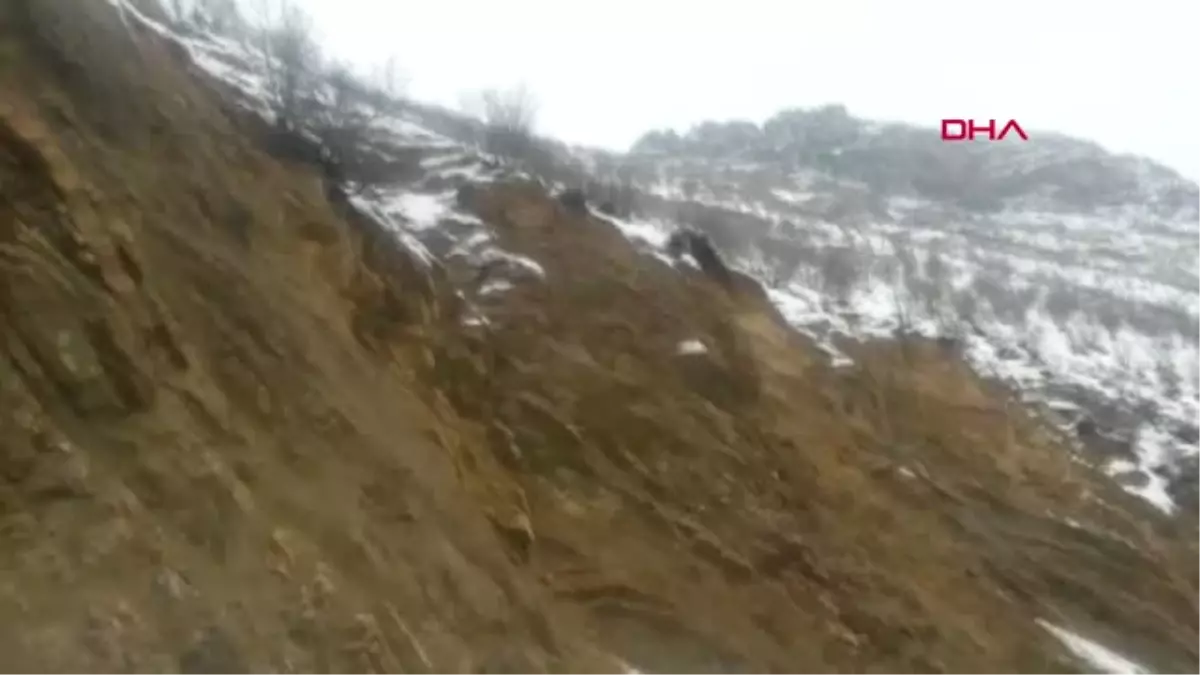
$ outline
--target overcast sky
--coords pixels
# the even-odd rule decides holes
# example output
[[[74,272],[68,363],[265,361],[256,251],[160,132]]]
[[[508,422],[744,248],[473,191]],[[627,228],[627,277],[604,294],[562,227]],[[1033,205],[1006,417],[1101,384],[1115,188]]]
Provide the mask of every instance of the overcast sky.
[[[854,115],[936,126],[943,117],[1016,119],[1026,131],[1046,129],[1087,137],[1115,151],[1148,155],[1200,180],[1200,35],[1200,2],[1160,0],[1089,2],[1066,0],[945,1],[931,0],[609,0],[589,3],[542,0],[298,0],[312,14],[323,42],[335,55],[367,65],[394,55],[409,78],[408,93],[418,99],[457,106],[463,91],[526,82],[540,100],[539,128],[565,141],[624,149],[644,131],[665,126],[683,129],[701,120],[741,118],[760,122],[784,107],[844,103]]]

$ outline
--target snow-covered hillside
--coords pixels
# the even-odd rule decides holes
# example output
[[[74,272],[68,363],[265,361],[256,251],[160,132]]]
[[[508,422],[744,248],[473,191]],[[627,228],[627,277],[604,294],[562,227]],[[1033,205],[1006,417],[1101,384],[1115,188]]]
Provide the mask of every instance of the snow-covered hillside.
[[[737,268],[759,278],[794,327],[824,344],[837,364],[850,362],[840,348],[849,340],[894,336],[902,332],[956,337],[977,371],[1014,385],[1026,401],[1043,404],[1053,421],[1084,436],[1091,461],[1100,461],[1131,490],[1169,511],[1171,473],[1197,452],[1200,393],[1197,323],[1200,312],[1196,186],[1143,159],[1115,157],[1089,144],[1060,137],[986,152],[979,145],[951,151],[932,145],[919,129],[867,123],[828,110],[784,115],[766,125],[705,125],[689,135],[652,134],[626,157],[575,148],[561,159],[604,180],[619,167],[639,193],[638,215],[609,219],[649,254],[660,255],[668,234],[683,223],[707,231]],[[357,194],[351,200],[360,210],[386,224],[418,255],[441,260],[466,278],[483,266],[507,271],[470,287],[477,323],[486,322],[486,297],[541,274],[537,263],[497,248],[485,224],[458,209],[462,187],[516,173],[479,149],[469,134],[454,133],[453,113],[407,104],[381,118],[376,129],[391,150],[401,149],[418,158],[420,171],[414,180]],[[119,0],[111,0],[131,16],[183,45],[198,68],[241,91],[246,107],[269,115],[258,51],[208,33],[178,34]]]
[[[787,111],[759,127],[747,123],[705,124],[687,134],[649,133],[626,159],[664,212],[688,213],[687,204],[704,204],[709,212],[692,215],[713,230],[742,267],[773,283],[772,294],[800,329],[827,340],[895,334],[899,329],[961,337],[967,357],[981,373],[1015,384],[1027,401],[1045,403],[1060,424],[1081,430],[1087,445],[1128,488],[1169,509],[1168,482],[1183,458],[1196,456],[1198,387],[1197,319],[1200,314],[1200,221],[1197,186],[1166,168],[1140,158],[1111,155],[1092,144],[1055,135],[1015,144],[944,144],[934,130],[861,121],[835,106],[813,111]]]

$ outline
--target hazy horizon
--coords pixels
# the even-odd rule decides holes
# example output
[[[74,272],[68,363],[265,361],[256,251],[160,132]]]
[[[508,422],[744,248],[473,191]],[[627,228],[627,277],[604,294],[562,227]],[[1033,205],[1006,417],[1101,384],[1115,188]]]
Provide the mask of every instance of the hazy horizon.
[[[1025,130],[1055,132],[1093,141],[1115,153],[1145,155],[1200,181],[1200,92],[1185,86],[1187,63],[1195,63],[1190,31],[1200,23],[1200,4],[1158,0],[1097,6],[1071,2],[1040,4],[1022,0],[998,6],[956,4],[945,1],[848,0],[831,6],[744,0],[733,6],[662,0],[640,4],[617,0],[587,14],[576,5],[535,0],[512,0],[502,4],[463,0],[386,4],[369,0],[298,0],[312,16],[322,42],[333,55],[367,66],[393,57],[408,77],[407,93],[415,99],[456,107],[466,91],[524,83],[538,96],[540,132],[566,142],[625,151],[643,132],[664,128],[685,129],[701,121],[739,119],[760,123],[782,109],[840,103],[858,117],[936,127],[942,117],[1017,120]]]

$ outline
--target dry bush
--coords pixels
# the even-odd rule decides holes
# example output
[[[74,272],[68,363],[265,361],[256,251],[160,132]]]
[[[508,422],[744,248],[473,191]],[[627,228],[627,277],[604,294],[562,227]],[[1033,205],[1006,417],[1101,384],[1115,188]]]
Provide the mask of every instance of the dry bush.
[[[771,271],[771,275],[776,286],[785,286],[798,276],[801,268],[805,261],[805,251],[806,245],[804,241],[772,240],[768,239],[758,248]]]
[[[590,200],[603,212],[615,217],[626,218],[641,212],[642,196],[638,189],[637,178],[634,167],[627,164],[619,164],[602,156],[597,158],[594,170],[588,171],[580,165],[579,172],[584,177],[581,181],[584,190]],[[681,222],[685,219],[679,218]]]
[[[390,60],[371,78],[360,77],[344,64],[326,60],[314,35],[311,20],[304,11],[287,0],[258,0],[257,14],[261,24],[257,31],[258,45],[263,55],[262,72],[267,92],[267,104],[273,116],[276,130],[288,155],[321,165],[327,177],[339,184],[353,183],[360,189],[388,180],[398,172],[400,161],[383,155],[375,142],[374,134],[379,118],[400,104],[402,83],[394,61]]]
[[[940,245],[935,244],[929,251],[925,263],[924,301],[926,310],[937,321],[941,335],[953,337],[960,337],[966,333],[968,321],[974,318],[975,306],[973,297],[968,294],[955,294],[952,281],[952,270],[946,260]]]
[[[221,35],[240,38],[246,37],[249,33],[250,25],[243,14],[237,0],[171,0],[164,5],[171,19],[176,25],[187,27],[197,27]]]
[[[891,239],[893,254],[897,268],[897,282],[909,287],[914,286],[919,277],[920,263],[909,243],[898,235]]]
[[[1021,322],[1026,312],[1037,300],[1038,291],[1035,287],[1023,288],[1014,288],[1009,281],[1010,277],[1001,277],[991,270],[985,269],[974,275],[970,290],[976,297],[985,301],[997,317],[1008,322]]]
[[[485,150],[508,160],[521,161],[528,159],[535,145],[534,135],[538,105],[533,93],[524,84],[507,89],[488,89],[478,92],[467,99],[465,107],[484,122],[483,143]]]
[[[273,13],[268,9],[265,18],[266,24],[261,36],[264,58],[264,72],[270,104],[278,126],[295,131],[302,131],[308,118],[315,113],[319,105],[322,80],[322,55],[313,35],[311,21],[304,12],[292,4],[285,2],[278,6],[278,11]]]
[[[323,77],[325,92],[324,100],[312,109],[310,119],[305,120],[305,127],[320,140],[342,180],[354,181],[360,188],[387,181],[395,172],[395,161],[383,156],[375,147],[375,129],[388,101],[399,101],[395,75],[385,74],[370,82],[358,78],[345,65],[335,64],[328,68]]]
[[[893,285],[895,304],[894,310],[897,323],[893,337],[898,341],[901,347],[900,356],[907,360],[911,358],[909,338],[913,333],[913,307],[917,293],[913,290],[920,287],[922,280],[920,273],[920,263],[908,242],[898,237],[893,237],[892,244],[894,262],[889,265],[894,275]]]
[[[602,189],[604,196],[602,203],[606,204],[606,209],[613,215],[620,218],[628,218],[638,212],[638,192],[634,183],[630,180],[607,182]]]
[[[951,301],[957,318],[956,330],[958,337],[963,337],[978,325],[979,299],[969,288],[954,293]]]
[[[1050,287],[1045,297],[1045,307],[1049,314],[1058,321],[1065,321],[1073,314],[1081,311],[1083,306],[1082,300],[1078,289],[1058,279]]]
[[[1172,398],[1177,398],[1183,396],[1183,378],[1180,374],[1174,362],[1167,355],[1161,355],[1157,360],[1156,367],[1158,379],[1166,394]]]
[[[843,304],[847,302],[854,288],[862,278],[862,261],[853,246],[832,246],[823,250],[819,268],[822,282],[822,291]]]

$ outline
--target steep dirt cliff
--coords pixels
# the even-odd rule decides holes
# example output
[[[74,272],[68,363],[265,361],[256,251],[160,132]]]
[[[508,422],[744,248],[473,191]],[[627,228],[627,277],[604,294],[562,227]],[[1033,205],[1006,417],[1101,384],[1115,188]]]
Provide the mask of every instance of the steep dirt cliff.
[[[461,192],[461,208],[479,217],[507,249],[537,260],[543,273],[487,300],[488,321],[467,321],[454,270],[412,254],[375,220],[330,197],[315,168],[272,159],[264,150],[261,125],[239,112],[166,41],[99,2],[12,0],[0,4],[0,619],[4,670],[363,671],[1069,671],[1085,667],[1039,621],[1075,630],[1155,670],[1197,670],[1196,538],[1072,458],[1061,442],[936,344],[868,345],[850,370],[833,370],[753,289],[724,287],[639,252],[608,221],[563,207],[536,184],[513,181]]]

